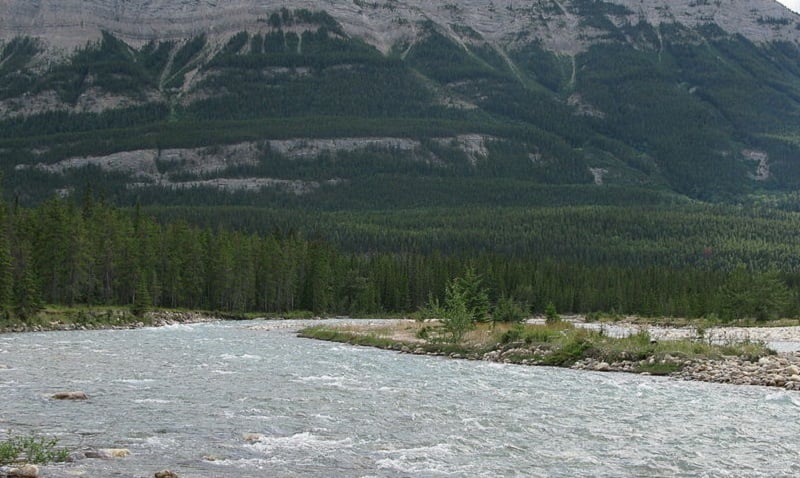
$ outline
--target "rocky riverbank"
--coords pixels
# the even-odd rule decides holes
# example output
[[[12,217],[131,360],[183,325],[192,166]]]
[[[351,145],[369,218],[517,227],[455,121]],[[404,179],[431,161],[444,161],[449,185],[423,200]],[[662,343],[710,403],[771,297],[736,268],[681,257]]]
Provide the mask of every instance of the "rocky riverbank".
[[[600,372],[614,372],[637,373],[647,375],[667,375],[677,379],[743,385],[781,387],[787,390],[800,390],[800,351],[766,356],[753,361],[743,357],[726,357],[718,359],[686,359],[670,356],[659,359],[653,357],[643,360],[627,360],[608,362],[587,357],[569,366],[573,369]],[[541,359],[520,359],[520,357],[532,355],[529,348],[512,348],[501,351],[497,350],[481,354],[475,353],[450,353],[432,352],[420,347],[399,346],[389,348],[405,353],[439,356],[461,359],[479,360],[522,365],[544,365]],[[661,370],[665,373],[653,372],[647,370]],[[542,354],[539,349],[533,353]]]
[[[114,310],[99,310],[57,311],[45,311],[33,324],[17,324],[0,328],[0,333],[12,333],[54,331],[87,330],[101,330],[110,329],[121,330],[148,327],[159,327],[180,324],[188,324],[230,319],[234,317],[216,313],[178,311],[160,310],[147,312],[141,317],[134,316],[128,311],[120,309]]]
[[[800,327],[743,327],[715,330],[713,334],[728,341],[726,347],[712,349],[707,336],[702,340],[689,334],[690,327],[672,331],[661,327],[655,334],[660,340],[652,340],[653,344],[666,345],[672,343],[682,343],[671,353],[654,351],[641,359],[641,349],[615,351],[615,360],[587,356],[556,363],[563,351],[551,343],[527,343],[523,341],[501,344],[482,343],[478,348],[465,343],[458,347],[430,344],[413,337],[414,327],[407,322],[398,322],[395,326],[346,324],[335,334],[328,333],[318,334],[309,328],[300,334],[307,337],[378,347],[403,353],[526,365],[557,365],[579,370],[602,372],[620,372],[669,376],[677,379],[741,385],[767,386],[800,391],[800,352],[773,353],[754,343],[747,345],[753,337],[768,337],[780,340],[800,340]],[[602,342],[598,338],[596,342],[586,341],[586,352],[602,355],[603,351],[589,350]],[[695,348],[705,350],[697,354],[688,354],[682,351]],[[625,335],[605,340],[625,340]],[[737,351],[736,355],[725,355],[729,351]],[[635,327],[636,332],[641,332],[643,327]],[[736,346],[736,340],[745,341]],[[594,330],[602,337],[604,333]]]
[[[787,390],[800,390],[800,352],[791,352],[762,357],[755,361],[740,357],[726,357],[719,359],[702,359],[686,360],[676,357],[671,357],[661,361],[664,366],[674,366],[677,371],[667,374],[677,379],[731,384],[781,387]],[[586,359],[574,364],[571,368],[581,370],[619,372],[635,372],[642,362],[653,365],[655,361],[624,361],[608,363],[592,359]]]

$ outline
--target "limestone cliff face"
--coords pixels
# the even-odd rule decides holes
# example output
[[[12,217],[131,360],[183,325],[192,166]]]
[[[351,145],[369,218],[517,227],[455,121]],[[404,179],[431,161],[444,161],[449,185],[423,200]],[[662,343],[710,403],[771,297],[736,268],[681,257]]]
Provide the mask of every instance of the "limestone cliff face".
[[[0,41],[19,36],[41,37],[53,50],[71,50],[99,37],[104,29],[134,46],[152,40],[178,39],[204,33],[211,37],[224,37],[243,30],[255,31],[268,28],[266,19],[281,8],[326,11],[342,24],[348,34],[363,38],[385,52],[401,40],[414,39],[418,21],[431,20],[446,30],[466,25],[490,42],[503,45],[539,40],[550,50],[570,54],[583,50],[595,37],[596,32],[583,19],[592,2],[585,0],[464,0],[445,2],[432,2],[425,0],[362,0],[344,1],[322,0],[259,0],[0,0]],[[618,25],[644,21],[651,24],[678,23],[691,27],[713,22],[729,33],[738,33],[755,42],[779,40],[800,44],[800,17],[773,0],[612,0],[604,5],[617,5],[606,18]]]

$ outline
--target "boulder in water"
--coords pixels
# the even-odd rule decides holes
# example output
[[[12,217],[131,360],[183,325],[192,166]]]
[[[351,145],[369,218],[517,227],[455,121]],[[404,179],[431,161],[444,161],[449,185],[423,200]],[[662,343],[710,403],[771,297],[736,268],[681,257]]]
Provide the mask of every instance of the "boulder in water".
[[[10,478],[39,478],[40,476],[38,466],[30,464],[26,464],[17,468],[13,468],[7,472],[6,476]]]
[[[257,433],[244,433],[242,436],[245,441],[250,442],[256,442],[262,439],[264,435]]]
[[[73,463],[78,461],[85,460],[87,457],[86,453],[82,451],[72,451],[74,452],[70,452],[67,458],[67,462]]]
[[[52,398],[58,400],[87,400],[88,398],[85,392],[79,391],[70,391],[68,392],[60,392],[53,395],[52,394]]]
[[[179,478],[177,474],[169,470],[161,470],[163,471],[159,471],[154,474],[154,478]]]

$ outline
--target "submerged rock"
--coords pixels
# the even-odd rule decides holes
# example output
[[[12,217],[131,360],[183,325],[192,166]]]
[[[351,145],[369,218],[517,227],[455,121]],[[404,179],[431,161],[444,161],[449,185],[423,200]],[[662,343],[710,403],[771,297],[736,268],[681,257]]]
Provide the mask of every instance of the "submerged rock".
[[[60,392],[53,395],[52,394],[52,398],[58,400],[87,400],[88,398],[87,393],[80,391],[70,391],[68,392]]]
[[[129,456],[131,454],[130,450],[126,449],[118,448],[111,448],[107,449],[90,450],[85,452],[86,458],[96,459],[100,459],[109,460],[115,458],[121,458]]]
[[[71,452],[70,452],[67,458],[67,462],[71,462],[72,463],[80,461],[85,460],[87,457],[86,453],[82,451],[73,451]]]

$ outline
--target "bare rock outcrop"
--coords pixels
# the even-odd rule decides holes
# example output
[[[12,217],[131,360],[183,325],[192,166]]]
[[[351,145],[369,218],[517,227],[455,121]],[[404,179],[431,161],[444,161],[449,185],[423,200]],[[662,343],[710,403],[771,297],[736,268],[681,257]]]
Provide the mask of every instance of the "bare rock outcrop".
[[[182,39],[202,33],[223,38],[244,29],[252,32],[269,29],[268,16],[282,8],[326,11],[342,24],[347,34],[363,38],[385,52],[401,41],[413,41],[419,32],[418,22],[432,20],[447,34],[457,37],[454,26],[465,26],[492,43],[507,45],[517,42],[540,41],[546,48],[565,54],[574,54],[600,38],[602,34],[581,21],[581,4],[568,0],[541,2],[516,2],[512,0],[463,0],[446,4],[421,0],[380,0],[368,2],[346,2],[299,0],[287,1],[267,0],[258,2],[239,0],[221,2],[150,0],[43,0],[35,2],[19,0],[1,0],[0,5],[0,39],[5,40],[18,36],[32,36],[45,40],[53,50],[69,51],[99,38],[104,29],[135,46],[154,40]],[[605,16],[616,25],[634,24],[644,20],[654,26],[676,22],[691,27],[714,22],[729,33],[738,33],[756,42],[779,40],[795,42],[800,38],[797,15],[773,0],[743,0],[725,3],[693,0],[609,0],[615,7]]]

